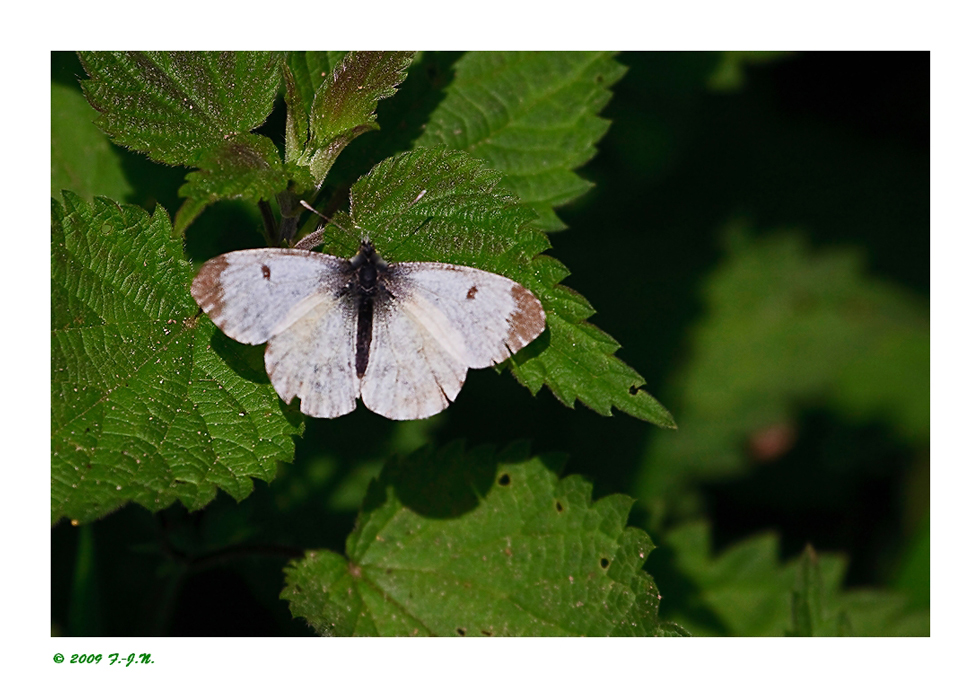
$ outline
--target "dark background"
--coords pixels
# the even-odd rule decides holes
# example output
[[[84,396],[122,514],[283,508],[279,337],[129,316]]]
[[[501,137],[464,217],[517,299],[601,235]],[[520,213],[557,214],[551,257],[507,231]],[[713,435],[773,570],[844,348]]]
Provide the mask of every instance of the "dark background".
[[[815,53],[790,55],[746,66],[741,86],[730,90],[707,87],[722,58],[714,53],[625,53],[618,59],[630,68],[602,115],[613,122],[595,158],[579,172],[596,184],[592,191],[559,213],[570,229],[553,235],[553,254],[572,270],[565,283],[586,296],[598,313],[590,320],[622,343],[619,356],[646,377],[648,390],[673,411],[671,400],[660,392],[687,354],[687,331],[703,314],[699,285],[723,257],[718,231],[733,215],[749,219],[757,235],[789,226],[803,229],[813,247],[859,246],[870,274],[929,298],[929,57],[927,53]],[[57,635],[271,635],[311,633],[278,598],[287,559],[303,549],[325,547],[340,551],[354,523],[359,492],[387,454],[464,437],[470,446],[530,438],[534,450],[569,453],[566,473],[583,473],[595,482],[595,497],[614,492],[630,493],[651,431],[662,431],[618,412],[608,419],[583,408],[566,409],[545,389],[535,398],[511,380],[488,370],[472,373],[457,403],[428,424],[398,426],[363,410],[333,421],[308,420],[294,460],[271,485],[257,482],[255,493],[239,505],[224,493],[203,511],[190,514],[179,505],[155,515],[133,505],[81,529],[62,521],[52,529],[52,627]],[[717,550],[763,529],[778,530],[784,557],[797,556],[805,544],[849,555],[848,585],[890,585],[908,533],[908,481],[928,479],[928,462],[881,425],[848,423],[820,406],[801,410],[798,441],[783,459],[728,482],[705,485],[702,494]],[[135,191],[127,201],[150,207],[158,200],[173,214],[179,206],[175,192],[187,170],[161,167],[117,147]],[[256,213],[229,203],[208,209],[187,236],[193,258],[206,259],[207,234],[227,232],[229,226],[259,226]],[[52,80],[73,85],[83,73],[73,54],[53,55]],[[648,568],[664,591],[673,577],[667,560],[665,569]],[[825,480],[826,455],[847,468]],[[644,527],[646,515],[640,503],[630,523]]]

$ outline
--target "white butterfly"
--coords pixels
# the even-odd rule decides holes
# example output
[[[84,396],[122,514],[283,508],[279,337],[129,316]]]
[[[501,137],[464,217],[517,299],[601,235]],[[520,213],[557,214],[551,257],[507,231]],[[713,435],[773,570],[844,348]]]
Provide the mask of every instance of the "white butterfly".
[[[444,410],[460,393],[468,368],[484,368],[503,361],[536,338],[545,329],[545,314],[539,300],[523,286],[502,276],[474,268],[434,262],[385,263],[366,239],[351,260],[306,250],[269,248],[230,252],[207,261],[192,283],[191,293],[199,305],[228,337],[247,344],[267,343],[264,363],[273,386],[286,404],[299,396],[301,412],[314,417],[334,418],[354,411],[358,396],[368,409],[394,420],[422,419]]]

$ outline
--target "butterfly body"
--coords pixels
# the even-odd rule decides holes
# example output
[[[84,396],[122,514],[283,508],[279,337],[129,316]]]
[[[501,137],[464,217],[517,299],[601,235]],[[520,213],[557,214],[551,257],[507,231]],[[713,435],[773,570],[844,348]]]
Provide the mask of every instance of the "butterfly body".
[[[336,417],[353,411],[358,396],[369,409],[392,419],[418,419],[438,413],[454,400],[461,389],[468,369],[487,367],[504,360],[538,336],[545,328],[545,316],[539,301],[525,287],[499,275],[469,267],[435,262],[386,263],[367,240],[351,260],[305,250],[268,248],[231,252],[208,261],[194,280],[191,291],[200,306],[226,335],[242,343],[268,343],[265,354],[266,370],[279,396],[287,403],[299,396],[301,412],[317,417]]]

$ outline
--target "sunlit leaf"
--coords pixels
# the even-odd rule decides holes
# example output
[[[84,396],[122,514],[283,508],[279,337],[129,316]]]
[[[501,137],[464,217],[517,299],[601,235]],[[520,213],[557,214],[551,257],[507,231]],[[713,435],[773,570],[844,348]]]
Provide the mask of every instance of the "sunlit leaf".
[[[595,144],[607,131],[610,122],[596,116],[612,96],[610,89],[627,71],[606,52],[469,52],[457,61],[445,96],[430,117],[423,134],[414,142],[418,146],[444,145],[467,152],[486,161],[491,166],[505,174],[501,185],[539,213],[538,227],[551,231],[565,227],[553,210],[581,196],[592,185],[574,172],[596,154]]]
[[[260,349],[241,346],[218,334],[208,319],[198,317],[198,308],[188,292],[192,267],[183,257],[181,242],[171,238],[171,226],[165,212],[159,208],[152,217],[136,206],[121,206],[100,197],[90,206],[66,191],[63,205],[52,202],[52,521],[65,517],[80,521],[93,520],[132,500],[155,511],[179,500],[191,509],[204,507],[220,487],[240,501],[252,491],[252,478],[272,479],[278,461],[292,460],[293,438],[302,429],[298,417],[284,415],[282,405],[264,374]]]
[[[657,618],[658,594],[652,578],[640,569],[653,544],[644,532],[625,526],[632,499],[618,494],[592,502],[590,484],[579,476],[556,477],[562,460],[554,456],[530,458],[526,447],[516,446],[498,455],[488,448],[465,452],[459,443],[437,452],[428,447],[402,460],[391,461],[368,492],[354,532],[348,538],[345,557],[330,551],[309,551],[305,559],[288,567],[283,595],[295,616],[305,618],[319,633],[331,635],[441,635],[445,636],[610,635],[684,635],[677,625],[663,623]]]

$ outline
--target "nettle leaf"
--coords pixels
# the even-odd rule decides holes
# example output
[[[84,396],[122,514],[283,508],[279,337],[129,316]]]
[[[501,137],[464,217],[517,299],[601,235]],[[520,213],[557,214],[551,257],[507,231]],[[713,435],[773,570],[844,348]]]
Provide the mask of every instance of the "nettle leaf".
[[[670,552],[670,562],[687,583],[687,598],[669,598],[663,608],[663,616],[681,624],[695,635],[748,636],[781,636],[787,634],[801,636],[929,636],[929,611],[915,609],[904,594],[880,589],[843,589],[847,563],[843,556],[823,553],[818,555],[809,547],[798,560],[782,563],[779,557],[780,545],[776,533],[766,533],[741,541],[713,556],[709,524],[697,522],[675,528],[665,536],[663,548]]]
[[[289,51],[286,57],[283,72],[286,88],[287,117],[286,134],[286,161],[296,163],[304,148],[309,136],[309,116],[316,93],[325,79],[331,75],[346,53],[337,51]]]
[[[156,511],[178,500],[193,510],[205,506],[221,488],[240,501],[252,491],[252,478],[272,479],[278,461],[291,461],[294,448],[291,437],[303,431],[299,417],[286,415],[262,368],[261,350],[236,344],[219,334],[207,318],[197,318],[198,307],[188,292],[193,267],[183,258],[181,241],[172,238],[168,215],[159,207],[152,217],[140,208],[97,198],[92,206],[66,191],[63,205],[52,201],[52,520],[65,517],[84,522],[100,517],[131,500]]]
[[[642,387],[646,382],[642,376],[614,355],[621,347],[615,339],[585,320],[595,312],[586,299],[572,289],[556,283],[568,274],[568,268],[549,256],[538,256],[530,265],[540,280],[541,299],[548,316],[547,339],[533,343],[516,355],[514,375],[535,394],[545,384],[564,405],[572,407],[577,400],[601,415],[610,416],[614,407],[632,416],[664,428],[676,429],[676,425],[669,411]]]
[[[187,182],[178,190],[178,196],[189,199],[180,209],[175,220],[175,231],[180,235],[206,206],[223,198],[241,198],[254,202],[270,199],[288,186],[291,180],[297,180],[298,185],[311,186],[312,181],[307,168],[295,165],[283,165],[278,151],[271,140],[263,136],[249,134],[237,138],[234,143],[217,147],[208,152],[199,162],[200,171],[191,172],[186,176]]]
[[[625,74],[626,68],[613,60],[609,52],[469,52],[455,63],[455,74],[443,100],[433,112],[423,134],[414,143],[418,146],[444,145],[471,153],[505,174],[501,187],[515,194],[538,213],[537,227],[551,232],[565,227],[552,208],[572,202],[592,186],[573,171],[596,155],[595,143],[606,133],[610,122],[596,116],[612,97],[609,88]]]
[[[613,356],[619,345],[604,332],[584,321],[595,312],[581,295],[557,283],[569,274],[567,268],[552,257],[537,255],[551,246],[545,234],[531,227],[533,212],[498,189],[501,174],[461,151],[417,149],[383,161],[351,187],[351,213],[338,213],[333,220],[350,231],[328,243],[328,252],[352,256],[363,234],[371,238],[386,261],[427,260],[466,265],[501,274],[522,283],[540,299],[547,313],[548,330],[510,360],[515,377],[535,394],[546,384],[560,401],[570,407],[578,400],[600,414],[610,416],[614,406],[634,416],[666,428],[675,426],[669,412],[640,387],[645,383],[640,375]]]
[[[79,57],[90,79],[82,82],[83,90],[91,105],[101,113],[96,122],[116,143],[145,153],[156,161],[174,165],[196,166],[202,157],[213,149],[260,126],[272,110],[280,82],[280,56],[274,53],[253,52],[80,52]]]
[[[78,55],[90,79],[82,82],[83,91],[91,104],[100,114],[95,123],[118,144],[143,152],[157,162],[201,168],[201,172],[191,174],[179,194],[188,199],[175,224],[180,233],[206,205],[220,198],[243,197],[250,200],[269,199],[286,188],[289,178],[271,140],[249,133],[264,122],[272,110],[281,79],[281,54],[264,52],[82,52]]]
[[[316,185],[320,185],[342,149],[360,134],[377,128],[375,109],[379,100],[394,95],[397,87],[405,78],[415,52],[392,51],[376,52],[349,52],[334,69],[329,79],[324,79],[319,85],[309,110],[309,142],[301,139],[303,128],[300,123],[305,99],[300,79],[287,77],[287,90],[290,107],[290,135],[293,139],[287,159],[292,160],[300,144],[306,143],[304,152],[298,156],[298,161],[308,165]]]
[[[467,265],[517,278],[525,271],[532,255],[550,247],[547,237],[527,226],[535,215],[515,198],[496,189],[501,175],[465,153],[443,149],[418,149],[383,160],[351,187],[350,212],[338,212],[332,219],[348,231],[338,237],[341,254],[354,254],[363,235],[371,238],[381,255],[388,261],[428,260]]]
[[[640,569],[653,544],[644,532],[625,526],[632,499],[622,494],[591,501],[591,484],[580,476],[556,477],[564,459],[554,456],[529,457],[527,446],[516,445],[497,455],[488,447],[465,452],[460,443],[436,452],[429,446],[403,459],[388,461],[380,477],[370,486],[355,528],[346,542],[346,557],[327,550],[312,551],[286,569],[286,586],[282,593],[294,616],[306,619],[319,633],[329,635],[468,635],[472,636],[583,635],[684,635],[684,629],[657,618],[658,594],[653,579]]]

